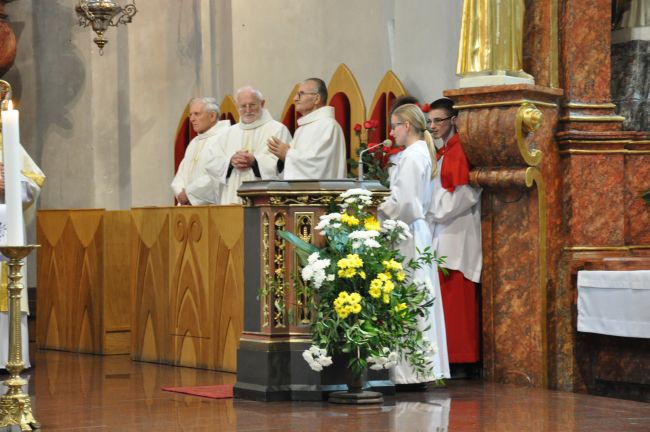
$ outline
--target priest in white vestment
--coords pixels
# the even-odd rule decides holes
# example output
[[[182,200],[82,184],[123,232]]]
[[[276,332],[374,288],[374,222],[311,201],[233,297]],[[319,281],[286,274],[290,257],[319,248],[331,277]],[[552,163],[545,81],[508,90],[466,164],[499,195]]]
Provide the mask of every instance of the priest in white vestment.
[[[300,84],[294,99],[296,111],[302,115],[298,120],[299,127],[296,131],[293,139],[290,144],[276,138],[271,138],[268,142],[269,151],[279,158],[278,170],[286,180],[327,179],[339,179],[346,178],[347,169],[346,158],[346,145],[343,131],[335,118],[334,108],[326,105],[328,96],[326,85],[320,78],[310,78]]]
[[[172,189],[177,201],[181,205],[205,205],[218,203],[217,186],[206,172],[207,161],[212,160],[215,140],[230,127],[230,120],[219,121],[220,111],[216,99],[211,97],[194,98],[190,103],[189,119],[194,130],[198,135],[191,141],[187,148],[183,159],[171,184]]]
[[[265,101],[261,92],[252,87],[248,86],[239,89],[236,94],[237,107],[241,121],[227,130],[216,140],[213,157],[207,164],[206,171],[218,186],[218,203],[223,205],[228,204],[241,204],[242,200],[238,197],[237,192],[243,181],[262,180],[271,180],[277,178],[277,166],[278,158],[268,150],[267,142],[272,136],[284,142],[291,141],[291,134],[285,125],[273,119],[271,115],[264,107]]]
[[[21,146],[22,158],[21,178],[22,198],[25,226],[33,220],[35,204],[45,180],[45,175]],[[5,257],[0,255],[1,264],[0,271],[0,368],[5,368],[8,360],[9,348],[9,342],[8,283],[8,268]],[[27,284],[25,278],[26,272],[23,266],[23,282],[24,288],[21,293],[21,332],[22,354],[23,361],[26,368],[31,367],[29,356],[29,341],[27,317],[28,313]],[[0,244],[6,244],[7,238],[4,171],[4,165],[0,162]],[[0,139],[0,161],[3,155],[2,141]]]

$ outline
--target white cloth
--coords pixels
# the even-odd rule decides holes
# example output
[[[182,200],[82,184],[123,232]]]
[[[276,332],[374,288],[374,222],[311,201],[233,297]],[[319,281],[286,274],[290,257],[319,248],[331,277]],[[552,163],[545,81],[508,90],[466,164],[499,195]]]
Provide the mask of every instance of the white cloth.
[[[433,195],[427,218],[432,227],[433,233],[433,246],[439,256],[446,256],[443,267],[462,272],[465,278],[476,283],[480,282],[480,277],[482,266],[482,253],[481,230],[480,205],[481,189],[466,185],[457,186],[452,193],[442,187],[439,174],[434,180]],[[438,173],[440,173],[444,156],[438,160]]]
[[[218,122],[205,132],[196,136],[190,143],[186,149],[185,155],[171,184],[173,192],[176,198],[184,189],[188,199],[192,205],[204,205],[216,203],[218,199],[217,194],[218,185],[214,183],[207,173],[205,168],[208,161],[212,159],[213,144],[218,138],[223,133],[230,127],[230,120],[217,121]]]
[[[401,253],[405,258],[405,263],[417,256],[417,249],[422,250],[432,247],[432,236],[430,227],[425,218],[432,196],[432,186],[431,175],[432,163],[426,143],[418,140],[404,150],[396,166],[395,180],[391,185],[391,193],[379,207],[379,218],[384,219],[398,219],[409,225],[413,237],[401,243],[399,248]],[[430,281],[435,299],[427,322],[419,320],[418,327],[437,349],[430,359],[433,364],[433,372],[431,376],[419,379],[406,361],[401,361],[391,371],[391,378],[395,384],[407,384],[431,381],[438,378],[450,378],[443,307],[436,265],[422,267],[414,272],[413,279]]]
[[[206,164],[206,171],[219,187],[219,204],[239,204],[243,201],[237,196],[237,190],[241,185],[243,181],[249,181],[258,179],[269,180],[277,178],[277,157],[268,151],[267,140],[273,136],[284,142],[290,142],[291,134],[285,125],[273,119],[268,111],[264,109],[260,118],[254,122],[247,124],[239,123],[230,128],[220,135],[215,143],[213,158]],[[227,176],[232,156],[243,148],[254,155],[258,165],[261,178],[256,178],[252,168],[241,170],[233,168],[229,177]]]
[[[578,318],[577,327],[578,331],[626,337],[650,338],[650,270],[638,270],[634,271],[579,271],[577,279],[578,297]]]
[[[335,117],[333,107],[324,106],[298,119],[299,127],[296,131],[285,158],[285,164],[283,174],[284,180],[335,179],[346,178],[347,167],[346,162],[346,146],[343,132]]]
[[[23,165],[21,169],[22,200],[25,216],[24,221],[26,226],[31,220],[34,210],[34,205],[38,197],[45,178],[44,174],[22,147],[21,148],[23,155]],[[28,284],[26,278],[26,265],[22,267],[23,278],[22,282],[24,287],[21,293],[21,338],[23,362],[26,368],[30,368],[29,349],[28,318],[28,305],[27,290]],[[0,312],[0,367],[4,369],[8,360],[9,348],[9,312]],[[4,202],[4,194],[0,194],[0,244],[6,244],[6,206]],[[6,258],[0,254],[0,259],[3,263],[0,277],[4,278],[3,272],[9,271],[5,264]],[[0,144],[0,160],[2,160],[2,148]]]

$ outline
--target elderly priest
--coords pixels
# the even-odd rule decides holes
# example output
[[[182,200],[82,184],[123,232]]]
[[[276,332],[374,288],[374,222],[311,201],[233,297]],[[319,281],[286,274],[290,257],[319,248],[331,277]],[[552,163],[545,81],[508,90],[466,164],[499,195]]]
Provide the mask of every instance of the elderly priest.
[[[217,139],[213,158],[208,162],[206,170],[218,186],[219,204],[240,204],[241,200],[237,195],[237,190],[243,181],[256,180],[271,180],[277,178],[277,164],[278,158],[270,152],[266,144],[272,136],[284,142],[291,140],[291,135],[286,126],[272,118],[270,113],[264,107],[265,101],[261,92],[249,86],[239,88],[236,94],[237,107],[240,117],[240,122],[230,128]]]
[[[215,184],[207,173],[205,168],[208,161],[212,159],[216,138],[231,126],[229,120],[219,121],[220,111],[216,99],[211,97],[194,98],[189,105],[189,118],[194,130],[198,135],[191,141],[187,148],[183,159],[171,184],[172,189],[177,201],[181,205],[204,205],[216,203],[218,199]]]
[[[325,84],[320,78],[309,78],[301,83],[294,98],[295,110],[303,116],[298,119],[299,127],[296,131],[293,139],[290,144],[274,137],[268,140],[268,147],[270,152],[279,158],[278,171],[282,172],[284,180],[319,179],[337,179],[346,177],[346,150],[344,134],[335,117],[334,107],[326,106],[328,96]]]

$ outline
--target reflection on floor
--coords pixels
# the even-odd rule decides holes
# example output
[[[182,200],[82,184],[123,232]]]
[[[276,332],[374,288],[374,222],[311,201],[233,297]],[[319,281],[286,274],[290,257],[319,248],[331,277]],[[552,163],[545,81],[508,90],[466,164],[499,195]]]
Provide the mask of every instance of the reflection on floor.
[[[235,383],[235,375],[209,371],[133,362],[126,356],[92,356],[40,350],[32,359],[35,366],[29,373],[29,390],[32,395],[36,419],[42,423],[43,431],[272,431],[448,431],[650,431],[650,404],[569,393],[540,390],[470,381],[451,381],[447,388],[421,393],[400,393],[395,397],[388,398],[383,406],[359,408],[321,403],[264,403],[239,400],[213,400],[164,392],[159,389],[164,386],[185,386]]]

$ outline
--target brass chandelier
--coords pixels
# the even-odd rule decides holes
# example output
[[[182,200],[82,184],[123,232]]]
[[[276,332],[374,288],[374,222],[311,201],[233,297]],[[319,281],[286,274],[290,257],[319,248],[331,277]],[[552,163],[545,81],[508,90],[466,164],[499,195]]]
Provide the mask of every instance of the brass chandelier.
[[[75,9],[79,19],[79,25],[83,27],[91,26],[93,30],[97,35],[94,39],[95,44],[99,47],[99,53],[103,56],[103,48],[109,41],[103,37],[109,26],[116,26],[131,23],[133,17],[137,12],[135,4],[135,0],[123,7],[112,0],[80,0]]]

